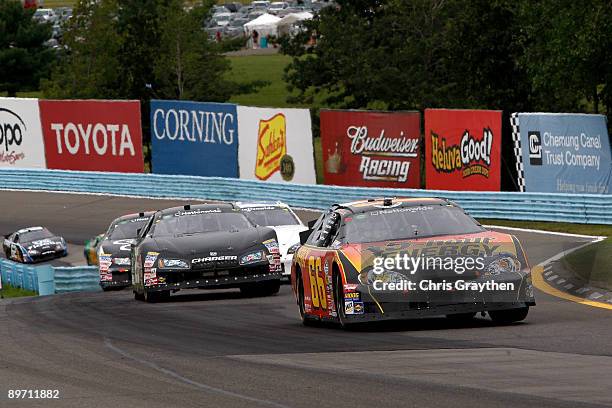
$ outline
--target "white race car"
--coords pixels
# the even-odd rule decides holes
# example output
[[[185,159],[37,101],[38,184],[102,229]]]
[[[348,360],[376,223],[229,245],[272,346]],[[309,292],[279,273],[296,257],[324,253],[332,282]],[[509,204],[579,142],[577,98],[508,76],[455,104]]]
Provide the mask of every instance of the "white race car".
[[[299,233],[308,229],[299,218],[287,204],[280,202],[269,203],[265,202],[237,202],[236,205],[247,217],[252,222],[257,225],[270,227],[274,229],[277,235],[283,271],[283,276],[289,277],[291,273],[291,265],[293,257],[293,253],[288,253],[290,248],[300,243]]]

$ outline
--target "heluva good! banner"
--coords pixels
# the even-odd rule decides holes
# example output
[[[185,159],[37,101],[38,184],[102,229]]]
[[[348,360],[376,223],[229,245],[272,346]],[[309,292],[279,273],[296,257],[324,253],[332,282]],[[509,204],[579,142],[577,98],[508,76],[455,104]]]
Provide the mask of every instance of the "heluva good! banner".
[[[144,160],[142,152],[142,134],[140,118],[140,101],[66,100],[40,100],[40,113],[44,138],[47,167],[51,169],[126,172],[144,172]]]
[[[518,184],[520,191],[536,192],[588,194],[610,194],[612,164],[609,137],[607,130],[606,116],[600,115],[552,113],[513,113],[511,119],[511,123],[517,163]]]
[[[170,101],[152,100],[151,108],[152,172],[166,174],[179,174],[201,176],[238,177],[238,128],[237,109],[235,104],[205,103],[182,101]]]
[[[10,98],[0,98],[0,167],[7,168],[45,168],[45,155],[39,111],[39,103],[37,99]]]
[[[420,154],[421,150],[420,133],[420,114],[416,112],[340,111],[342,110],[320,110],[321,138],[323,154],[325,183],[331,185],[403,188],[420,188]]]
[[[499,191],[501,183],[501,111],[433,109],[425,109],[426,176],[426,188],[437,190],[483,191]]]
[[[267,181],[312,184],[316,183],[310,112],[306,109],[280,109],[237,106],[239,143],[238,152],[240,178]]]

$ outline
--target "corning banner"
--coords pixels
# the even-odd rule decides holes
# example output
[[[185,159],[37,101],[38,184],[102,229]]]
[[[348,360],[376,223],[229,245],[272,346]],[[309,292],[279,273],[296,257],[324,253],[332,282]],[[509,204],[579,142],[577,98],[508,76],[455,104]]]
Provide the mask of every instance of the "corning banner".
[[[205,176],[232,177],[238,177],[238,125],[236,104],[203,103],[184,101],[170,101],[152,100],[151,108],[152,169],[154,173]]]
[[[606,117],[602,115],[546,113],[514,113],[512,117],[513,135],[519,178],[524,178],[518,181],[522,191],[533,192],[610,194],[612,166],[610,144],[607,129]]]
[[[37,99],[10,98],[0,98],[0,167],[7,168],[45,168],[45,155],[39,111],[39,104]]]
[[[126,172],[144,172],[144,160],[142,152],[142,134],[140,118],[140,101],[52,100],[40,100],[40,113],[44,137],[47,167],[51,169]]]
[[[426,189],[470,191],[500,191],[501,179],[501,111],[474,110],[425,109],[426,179]]]
[[[238,151],[240,178],[245,179],[263,180],[309,184],[316,184],[316,179],[310,113],[308,109],[285,109],[259,108],[238,106],[238,121],[239,143]]]
[[[420,131],[420,114],[416,112],[388,112],[320,110],[321,138],[323,154],[325,183],[332,185],[401,188],[420,188],[420,154],[421,150]]]

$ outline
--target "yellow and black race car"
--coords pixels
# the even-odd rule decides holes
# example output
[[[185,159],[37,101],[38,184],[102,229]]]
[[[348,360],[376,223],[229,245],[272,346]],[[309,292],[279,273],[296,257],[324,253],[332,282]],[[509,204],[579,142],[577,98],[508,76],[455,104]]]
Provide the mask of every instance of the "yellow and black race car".
[[[361,201],[333,206],[327,211],[301,235],[301,245],[292,249],[295,253],[291,270],[292,285],[302,320],[306,324],[316,321],[336,321],[343,325],[359,322],[443,315],[453,318],[471,319],[479,312],[487,312],[495,322],[508,323],[525,319],[531,306],[535,305],[529,265],[519,241],[514,236],[485,229],[456,204],[446,199],[432,198],[415,198],[393,199],[388,198]]]

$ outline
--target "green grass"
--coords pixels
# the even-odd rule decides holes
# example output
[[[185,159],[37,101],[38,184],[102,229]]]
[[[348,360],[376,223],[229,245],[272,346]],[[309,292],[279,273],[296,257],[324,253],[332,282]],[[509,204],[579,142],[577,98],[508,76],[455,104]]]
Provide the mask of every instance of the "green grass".
[[[24,297],[29,296],[35,296],[38,294],[35,292],[13,287],[7,284],[3,284],[2,294],[4,298]]]
[[[555,222],[531,221],[521,221],[494,219],[480,219],[477,221],[487,225],[495,225],[531,229],[536,229],[548,231],[598,236],[612,236],[612,225],[583,224],[579,224]]]
[[[612,290],[612,237],[578,250],[563,258],[562,263],[574,273],[581,277],[594,286]]]
[[[76,0],[44,0],[44,2],[43,6],[46,8],[54,8],[67,6],[68,7],[72,7],[76,4]]]
[[[269,55],[240,56],[228,57],[231,63],[232,68],[229,74],[231,78],[238,81],[247,82],[258,80],[268,81],[270,84],[262,88],[258,92],[235,96],[231,98],[231,102],[249,106],[272,107],[288,107],[287,98],[290,94],[287,90],[285,81],[283,79],[284,69],[291,60],[291,57],[279,54]]]

